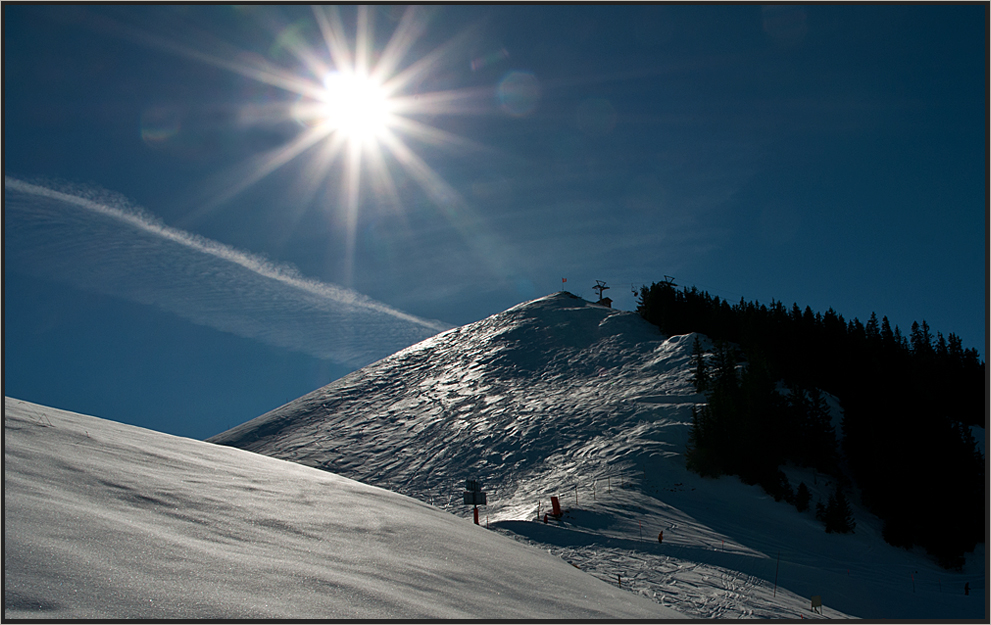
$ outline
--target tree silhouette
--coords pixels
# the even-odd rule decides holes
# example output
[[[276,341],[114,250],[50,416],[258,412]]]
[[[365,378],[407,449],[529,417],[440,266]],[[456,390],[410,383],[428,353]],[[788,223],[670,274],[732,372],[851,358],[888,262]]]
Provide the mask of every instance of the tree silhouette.
[[[693,342],[692,358],[693,378],[693,382],[696,392],[701,393],[707,390],[709,379],[708,371],[699,337],[700,336],[696,335]]]
[[[830,496],[824,514],[825,531],[828,533],[852,533],[856,525],[851,508],[841,488],[838,485]]]
[[[811,494],[807,486],[802,482],[800,482],[795,494],[794,501],[795,507],[799,512],[803,512],[808,509],[811,497]]]
[[[883,536],[894,544],[923,546],[943,564],[956,562],[978,542],[984,542],[984,459],[973,447],[967,426],[985,424],[984,384],[986,369],[975,348],[965,348],[957,334],[934,332],[925,320],[913,324],[908,338],[884,316],[873,313],[865,325],[855,318],[848,321],[831,308],[822,314],[794,303],[789,309],[777,300],[765,305],[743,299],[735,305],[692,287],[679,290],[666,281],[640,289],[637,311],[667,335],[697,332],[713,340],[715,351],[706,362],[693,348],[693,383],[705,382],[706,404],[699,407],[693,448],[686,458],[697,471],[734,473],[749,483],[761,483],[768,492],[781,490],[777,465],[788,460],[839,476],[848,471],[858,488],[863,504],[885,522]],[[838,399],[842,413],[842,451],[837,444],[824,392]],[[778,380],[791,388],[786,400],[777,390]],[[736,372],[742,360],[744,374]]]

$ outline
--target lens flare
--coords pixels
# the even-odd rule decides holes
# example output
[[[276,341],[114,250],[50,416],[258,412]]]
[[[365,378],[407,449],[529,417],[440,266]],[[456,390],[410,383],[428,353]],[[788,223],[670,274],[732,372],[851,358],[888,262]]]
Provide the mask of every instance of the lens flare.
[[[498,96],[502,109],[513,117],[524,117],[535,111],[540,99],[540,85],[536,77],[531,72],[514,71],[507,74],[498,86]]]
[[[156,147],[165,143],[179,132],[181,125],[181,119],[177,110],[164,107],[154,107],[145,110],[141,115],[140,124],[140,132],[142,140],[149,146]]]

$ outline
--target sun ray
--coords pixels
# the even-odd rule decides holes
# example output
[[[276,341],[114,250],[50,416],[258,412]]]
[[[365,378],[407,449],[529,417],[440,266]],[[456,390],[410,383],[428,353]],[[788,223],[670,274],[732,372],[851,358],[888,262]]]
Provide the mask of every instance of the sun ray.
[[[219,189],[197,207],[194,212],[186,216],[185,221],[191,221],[212,210],[243,192],[276,170],[282,167],[316,144],[327,138],[328,132],[323,128],[313,128],[298,135],[289,143],[252,158],[249,162],[229,171],[215,184]]]
[[[343,285],[350,288],[353,279],[358,213],[360,201],[361,163],[361,153],[362,147],[360,143],[351,142],[348,148],[348,163],[345,171],[346,179],[343,190],[345,197],[345,261]]]
[[[412,175],[421,187],[448,216],[452,216],[455,208],[466,204],[460,194],[441,177],[424,161],[418,156],[397,136],[391,132],[385,134],[381,140],[405,170]]]
[[[312,202],[320,188],[328,178],[334,163],[343,152],[346,142],[342,136],[334,134],[330,136],[315,150],[313,155],[304,163],[302,171],[294,188],[297,193],[297,205],[304,207]]]
[[[282,47],[288,51],[307,68],[312,75],[319,76],[326,74],[329,70],[327,63],[305,41],[301,36],[284,36],[288,33],[295,34],[303,25],[298,21],[287,25],[283,23],[270,25],[270,29],[276,36]]]
[[[373,15],[366,4],[357,6],[357,22],[355,52],[355,58],[353,70],[356,75],[368,76],[369,70],[368,64],[371,53],[372,39],[371,32],[373,25]]]
[[[469,28],[456,36],[433,51],[413,63],[405,69],[395,74],[390,78],[383,81],[383,88],[390,94],[397,93],[411,83],[435,70],[440,63],[451,56],[455,49],[465,44],[474,30]]]
[[[392,125],[395,130],[400,130],[404,134],[415,138],[425,143],[441,147],[466,149],[473,151],[494,151],[481,144],[459,135],[442,130],[430,125],[405,117],[397,117]]]
[[[368,162],[369,181],[373,191],[379,197],[384,196],[396,215],[402,216],[402,202],[399,192],[391,175],[382,150],[368,150],[365,156]]]
[[[492,88],[474,88],[470,89],[450,90],[425,93],[412,96],[390,96],[396,114],[406,114],[457,115],[482,114],[489,110],[487,104],[492,92]],[[389,91],[388,85],[383,85],[383,89]]]
[[[382,142],[405,170],[416,180],[418,184],[430,197],[444,215],[448,222],[458,233],[464,242],[468,244],[493,272],[499,275],[506,275],[511,272],[513,255],[508,245],[484,227],[476,212],[465,199],[397,136],[390,132],[383,137]]]
[[[371,74],[372,78],[379,82],[383,83],[387,77],[393,73],[398,64],[416,41],[421,37],[426,28],[426,20],[419,17],[417,7],[409,6],[405,10],[400,22],[383,50],[377,63]]]
[[[337,6],[332,5],[325,8],[330,14],[329,19],[322,6],[314,5],[312,10],[322,34],[326,46],[330,55],[332,64],[336,67],[353,67],[353,62],[338,10]]]
[[[123,37],[140,44],[168,51],[179,56],[223,69],[261,83],[266,84],[297,94],[310,97],[317,97],[320,92],[320,86],[312,81],[279,67],[256,55],[249,55],[206,33],[200,35],[205,40],[210,40],[216,48],[226,49],[213,53],[207,52],[150,32],[104,19],[103,26]]]
[[[253,175],[245,180],[241,189],[251,185],[292,160],[319,141],[325,138],[328,134],[325,128],[318,127],[300,134],[290,143],[280,148],[271,151],[261,157]]]

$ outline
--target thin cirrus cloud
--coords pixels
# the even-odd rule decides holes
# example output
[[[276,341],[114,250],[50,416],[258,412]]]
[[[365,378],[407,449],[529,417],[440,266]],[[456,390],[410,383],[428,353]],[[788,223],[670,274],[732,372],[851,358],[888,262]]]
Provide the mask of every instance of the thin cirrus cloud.
[[[355,366],[362,366],[452,327],[442,322],[418,318],[345,288],[304,277],[292,266],[278,264],[209,239],[159,223],[118,197],[88,189],[32,184],[5,175],[4,230],[5,260],[14,260],[32,274],[67,282],[77,287],[161,308],[198,324],[284,348]]]

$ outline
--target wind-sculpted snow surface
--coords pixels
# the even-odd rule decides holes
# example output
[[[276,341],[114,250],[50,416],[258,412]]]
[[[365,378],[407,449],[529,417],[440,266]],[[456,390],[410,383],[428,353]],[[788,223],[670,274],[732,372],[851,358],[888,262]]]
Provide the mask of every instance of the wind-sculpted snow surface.
[[[943,572],[922,554],[895,549],[881,541],[879,521],[858,507],[855,535],[826,534],[811,512],[802,513],[731,476],[712,481],[686,471],[683,457],[693,404],[706,401],[691,385],[691,351],[695,335],[665,337],[637,315],[591,304],[567,293],[558,293],[433,337],[209,440],[317,467],[415,497],[465,517],[472,513],[460,499],[464,479],[479,479],[489,496],[481,521],[496,530],[550,550],[586,572],[692,616],[707,618],[765,617],[794,619],[811,616],[811,596],[821,595],[825,617],[910,618],[982,618],[984,607],[983,545],[962,573]],[[832,479],[790,466],[785,470],[794,488],[803,480],[816,500],[826,501],[832,491]],[[562,519],[541,523],[555,494],[567,510]],[[971,594],[963,597],[963,583],[970,583]]]
[[[568,294],[558,294],[433,337],[209,440],[337,472],[447,507],[454,503],[457,486],[467,477],[480,479],[498,503],[497,518],[520,518],[521,514],[537,512],[533,493],[563,488],[598,477],[633,480],[641,457],[659,459],[679,454],[685,430],[680,426],[688,407],[698,400],[684,372],[691,336],[666,339],[636,315],[591,305]],[[673,425],[678,434],[661,436]]]
[[[4,619],[61,619],[343,619],[509,619],[684,619],[680,613],[590,577],[541,549],[532,548],[413,499],[298,464],[5,398],[4,413]]]

